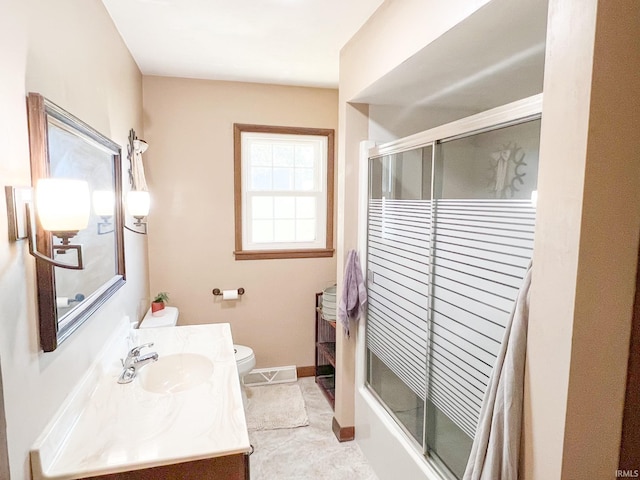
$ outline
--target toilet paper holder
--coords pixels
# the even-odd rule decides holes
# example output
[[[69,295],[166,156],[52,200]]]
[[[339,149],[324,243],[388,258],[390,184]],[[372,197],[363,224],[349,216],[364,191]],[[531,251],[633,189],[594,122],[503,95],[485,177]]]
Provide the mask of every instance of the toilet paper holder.
[[[214,288],[212,292],[213,295],[215,296],[219,296],[223,295],[223,291],[218,288]],[[245,293],[245,289],[243,288],[239,288],[237,289],[238,295],[242,295]]]

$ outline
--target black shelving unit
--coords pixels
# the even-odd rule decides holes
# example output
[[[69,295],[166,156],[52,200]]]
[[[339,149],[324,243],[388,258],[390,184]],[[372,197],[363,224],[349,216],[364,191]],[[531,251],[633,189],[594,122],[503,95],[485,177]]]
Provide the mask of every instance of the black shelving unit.
[[[316,341],[315,370],[315,380],[329,402],[332,408],[335,408],[335,374],[336,362],[335,358],[336,346],[336,322],[325,320],[322,314],[322,293],[317,293],[315,301],[316,311]]]

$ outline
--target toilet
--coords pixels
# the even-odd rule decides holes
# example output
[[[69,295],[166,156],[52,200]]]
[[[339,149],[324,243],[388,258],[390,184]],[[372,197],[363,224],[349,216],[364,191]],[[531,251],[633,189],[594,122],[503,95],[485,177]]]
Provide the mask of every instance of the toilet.
[[[247,398],[243,380],[246,374],[247,374],[254,369],[256,362],[255,356],[253,351],[250,347],[242,345],[234,344],[234,349],[240,384],[244,407],[246,408],[247,404]]]
[[[243,404],[246,409],[247,403],[247,398],[243,380],[244,376],[250,372],[255,367],[256,361],[253,350],[247,346],[234,344],[234,348],[235,356],[242,396]],[[177,326],[179,313],[178,308],[166,306],[165,313],[161,316],[153,316],[150,309],[143,319],[139,326],[140,329],[145,328],[156,328]]]

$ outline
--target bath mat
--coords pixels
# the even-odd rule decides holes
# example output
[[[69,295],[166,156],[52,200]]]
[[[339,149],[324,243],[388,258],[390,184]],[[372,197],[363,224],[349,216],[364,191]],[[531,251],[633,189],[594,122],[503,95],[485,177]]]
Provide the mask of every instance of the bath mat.
[[[290,385],[280,384],[274,385],[251,387],[246,387],[248,403],[246,413],[247,426],[249,430],[263,430],[293,428],[310,425],[302,392],[297,384]]]

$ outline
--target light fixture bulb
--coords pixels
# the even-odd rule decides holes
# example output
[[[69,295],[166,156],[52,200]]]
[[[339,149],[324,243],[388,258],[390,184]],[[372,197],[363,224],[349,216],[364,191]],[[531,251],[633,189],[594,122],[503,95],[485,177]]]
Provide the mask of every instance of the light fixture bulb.
[[[75,232],[87,228],[90,212],[90,199],[88,183],[86,181],[54,178],[39,179],[36,188],[36,210],[43,229],[52,232]]]
[[[114,215],[115,201],[115,195],[113,191],[103,190],[97,190],[93,192],[93,208],[94,212],[97,216],[104,217],[110,217]]]
[[[150,197],[149,192],[145,191],[139,191],[133,190],[128,192],[127,197],[127,209],[130,215],[136,218],[140,218],[145,217],[149,214],[150,206]]]

